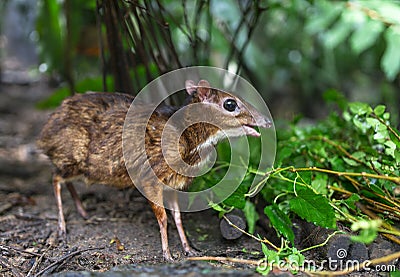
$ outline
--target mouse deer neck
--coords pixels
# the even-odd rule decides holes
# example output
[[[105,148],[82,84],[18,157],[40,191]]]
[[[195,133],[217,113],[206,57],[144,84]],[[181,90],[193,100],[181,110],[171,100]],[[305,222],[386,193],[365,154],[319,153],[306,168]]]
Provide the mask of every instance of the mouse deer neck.
[[[216,110],[207,105],[200,107],[200,114],[198,114],[199,110],[188,110],[184,118],[185,122],[188,127],[184,130],[182,136],[185,141],[186,150],[185,152],[189,155],[197,154],[196,153],[201,150],[206,150],[215,145],[224,137],[224,133],[216,126],[212,124],[213,120],[212,115]],[[197,97],[193,97],[188,105],[192,104],[205,103],[197,98]]]

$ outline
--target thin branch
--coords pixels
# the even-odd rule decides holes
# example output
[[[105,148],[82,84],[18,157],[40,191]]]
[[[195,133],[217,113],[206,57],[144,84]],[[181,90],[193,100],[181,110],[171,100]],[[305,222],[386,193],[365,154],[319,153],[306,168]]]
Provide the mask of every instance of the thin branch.
[[[170,30],[169,25],[165,19],[165,18],[162,12],[160,12],[159,15],[163,23],[163,30],[165,31],[166,37],[166,41],[172,56],[176,63],[176,64],[179,68],[183,66],[182,65],[181,63],[178,55],[173,42]],[[157,0],[158,7],[163,11],[165,12],[166,11],[164,7],[161,4],[159,0]],[[172,15],[170,18],[174,19],[173,18]],[[180,26],[179,24],[176,26]]]
[[[327,239],[323,242],[319,244],[315,245],[312,246],[301,250],[300,252],[299,250],[300,253],[309,251],[310,250],[320,247],[324,246],[328,243],[331,238],[337,234],[343,234],[344,232],[340,230],[336,231],[328,235]]]
[[[45,255],[49,250],[52,246],[49,246],[42,254],[38,259],[37,258],[34,264],[29,271],[27,275],[27,277],[31,276],[31,275],[36,269],[43,259]]]
[[[358,163],[363,165],[368,168],[369,168],[379,174],[382,175],[382,174],[375,169],[370,165],[359,159],[350,154],[346,149],[339,144],[325,137],[321,136],[312,136],[308,139],[316,140],[320,140],[327,143],[332,146],[339,150],[341,152],[348,158]]]
[[[280,248],[276,246],[271,242],[265,238],[263,239],[258,238],[255,236],[249,233],[237,226],[233,223],[224,215],[223,214],[223,218],[227,221],[229,225],[235,228],[241,232],[254,239],[260,242],[265,243],[269,245],[277,251],[280,251]]]
[[[146,20],[147,24],[148,25],[150,29],[149,31],[151,35],[147,37],[152,39],[155,46],[156,51],[152,51],[157,53],[157,57],[154,61],[158,67],[160,73],[165,72],[168,68],[168,63],[165,58],[163,54],[163,50],[160,42],[159,41],[160,32],[158,28],[155,28],[154,23],[154,22],[159,25],[161,25],[156,21],[155,21],[153,16],[146,16],[149,12],[151,6],[151,2],[149,1],[145,1],[146,10],[141,10],[141,17]],[[161,37],[161,41],[162,43],[162,39]]]
[[[100,56],[102,69],[102,73],[103,91],[108,91],[107,82],[107,76],[105,56],[105,50],[103,40],[102,26],[102,22],[100,12],[100,11],[103,7],[104,9],[102,1],[100,4],[100,0],[96,0],[96,24],[98,35],[98,41],[100,49]]]
[[[24,249],[20,249],[5,245],[0,245],[0,249],[7,250],[5,251],[12,250],[19,253],[39,257],[42,255],[37,253],[36,253],[23,250]]]
[[[227,69],[230,62],[234,54],[237,50],[236,49],[238,48],[234,47],[232,46],[234,46],[241,29],[244,24],[246,23],[246,19],[248,14],[251,10],[251,1],[248,1],[248,5],[246,9],[242,12],[242,16],[240,21],[232,36],[230,40],[232,47],[230,47],[229,51],[226,58],[224,68]]]
[[[228,262],[244,264],[255,265],[260,265],[262,261],[260,260],[251,260],[235,258],[227,257],[220,257],[206,256],[203,256],[199,257],[188,257],[187,260],[196,261],[213,261]]]
[[[76,255],[83,253],[83,252],[97,250],[104,249],[104,247],[95,247],[93,248],[88,248],[75,251],[64,256],[52,263],[48,266],[43,269],[35,275],[35,277],[39,276],[44,273],[48,270],[70,258]]]
[[[390,181],[399,184],[400,182],[400,177],[394,177],[383,175],[372,174],[364,172],[359,173],[353,172],[343,172],[337,171],[321,168],[314,167],[302,168],[296,168],[292,167],[291,170],[292,172],[307,171],[312,171],[326,173],[335,175],[340,176],[349,176],[364,177],[369,178],[382,179]]]
[[[13,276],[19,277],[23,277],[24,276],[20,270],[15,266],[7,261],[3,256],[0,256],[0,264],[7,268],[12,272]]]

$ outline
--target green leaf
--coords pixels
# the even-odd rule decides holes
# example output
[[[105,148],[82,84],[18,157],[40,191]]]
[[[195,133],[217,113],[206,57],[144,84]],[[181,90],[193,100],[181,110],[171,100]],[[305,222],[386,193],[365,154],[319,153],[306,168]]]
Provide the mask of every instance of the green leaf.
[[[276,162],[277,166],[281,165],[283,161],[292,155],[294,151],[292,147],[283,147],[282,150],[281,148],[277,154],[275,164]]]
[[[244,195],[246,192],[246,188],[243,186],[239,186],[237,190],[226,199],[223,202],[224,204],[228,206],[232,206],[239,209],[244,209],[245,205],[245,199]]]
[[[315,178],[311,183],[312,188],[318,193],[325,195],[327,194],[327,184],[328,176],[323,174],[317,174]]]
[[[385,195],[385,193],[380,187],[375,184],[371,184],[368,186],[372,189],[371,190],[378,194],[383,195]]]
[[[393,81],[396,77],[400,70],[400,27],[398,26],[392,26],[387,29],[385,33],[385,38],[387,43],[387,47],[385,51],[381,60],[381,66],[386,75],[389,81]]]
[[[264,208],[264,212],[268,217],[270,220],[272,225],[277,231],[277,232],[281,234],[286,238],[293,243],[294,243],[294,233],[292,229],[293,224],[292,223],[288,216],[282,211],[280,209],[277,204],[272,204],[274,205],[267,206]]]
[[[246,201],[245,206],[243,211],[245,215],[247,222],[248,228],[248,232],[251,234],[255,233],[254,232],[256,223],[259,218],[259,217],[254,204],[252,202],[248,201]]]
[[[279,254],[275,251],[268,249],[268,248],[265,244],[261,242],[262,249],[263,255],[264,253],[265,258],[262,259],[256,269],[257,272],[265,276],[266,275],[272,270],[272,265],[274,264],[278,264],[278,263],[280,259]]]
[[[363,24],[360,24],[359,28],[357,28],[351,37],[350,41],[352,49],[356,54],[359,54],[368,48],[375,44],[379,36],[385,28],[384,24],[380,21],[370,19]]]
[[[350,207],[350,208],[355,210],[356,208],[355,203],[359,201],[362,198],[357,194],[355,193],[353,194],[348,198],[343,201]]]
[[[377,230],[371,229],[366,229],[360,231],[359,235],[350,237],[352,241],[357,242],[368,244],[372,243],[376,238],[378,233]]]
[[[332,49],[339,45],[341,43],[347,38],[350,33],[352,29],[351,28],[347,22],[343,20],[341,20],[336,22],[335,26],[325,34],[324,39],[324,44],[326,48]]]
[[[367,119],[366,117],[366,121],[372,128],[376,128],[377,125],[381,124],[376,118],[372,118],[368,117]]]
[[[351,159],[346,157],[342,157],[343,159],[348,165],[353,166],[357,166],[359,163]]]
[[[306,24],[305,30],[308,34],[313,35],[319,32],[326,30],[329,26],[340,14],[343,10],[344,6],[339,3],[339,5],[333,4],[328,1],[319,1],[315,3],[316,7],[315,13],[310,18]],[[325,16],[321,16],[322,13]]]
[[[384,113],[386,108],[385,105],[379,105],[375,107],[374,110],[375,115],[380,116]]]
[[[345,97],[342,93],[338,91],[333,89],[329,89],[323,93],[323,97],[325,101],[329,102],[333,102],[337,104],[341,110],[345,110],[347,106],[347,101]]]
[[[356,231],[361,230],[357,236],[351,236],[351,240],[357,242],[365,243],[368,244],[374,241],[377,236],[378,232],[378,228],[382,225],[382,220],[380,219],[376,219],[378,220],[360,220],[358,221],[353,223],[351,227],[352,231]]]
[[[361,151],[357,151],[355,152],[351,155],[355,158],[360,159],[358,160],[363,160],[365,158],[366,154],[366,153]]]
[[[293,211],[302,218],[306,220],[322,227],[332,228],[336,228],[336,223],[335,214],[333,209],[330,205],[328,199],[321,195],[317,194],[309,188],[304,186],[297,186],[295,192],[297,195],[297,197],[290,200],[289,202],[291,210]]]
[[[395,156],[396,145],[393,141],[389,141],[389,140],[384,143],[385,147],[386,146],[385,150],[385,154],[386,154],[393,157],[393,158],[397,158]],[[397,152],[399,152],[398,150]]]
[[[354,114],[359,115],[369,114],[372,110],[372,109],[367,103],[359,102],[351,102],[350,104],[349,102],[349,107],[350,111]]]

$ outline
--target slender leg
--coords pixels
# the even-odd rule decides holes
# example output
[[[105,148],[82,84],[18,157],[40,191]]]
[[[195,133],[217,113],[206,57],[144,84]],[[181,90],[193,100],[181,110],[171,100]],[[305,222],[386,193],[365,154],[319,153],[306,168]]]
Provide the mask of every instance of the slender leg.
[[[66,226],[64,217],[63,212],[62,202],[61,193],[61,185],[63,180],[62,179],[59,175],[54,175],[53,178],[53,187],[58,209],[58,230],[59,236],[65,236],[66,234]]]
[[[82,204],[76,191],[72,183],[71,182],[67,182],[66,185],[73,199],[77,210],[80,215],[85,219],[89,218],[88,217],[88,215]]]
[[[171,212],[173,216],[178,232],[182,245],[183,248],[186,254],[193,254],[195,253],[189,244],[182,225],[181,216],[178,203],[176,198],[175,197],[173,203],[172,201],[173,206]]]
[[[170,253],[169,247],[168,245],[167,224],[167,215],[165,210],[164,207],[159,206],[153,202],[149,201],[150,204],[157,219],[160,229],[162,246],[163,254],[164,259],[170,262],[173,262],[173,259]]]

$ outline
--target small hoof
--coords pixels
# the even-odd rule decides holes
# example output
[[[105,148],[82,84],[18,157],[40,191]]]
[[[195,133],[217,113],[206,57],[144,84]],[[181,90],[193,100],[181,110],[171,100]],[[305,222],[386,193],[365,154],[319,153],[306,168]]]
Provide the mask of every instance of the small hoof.
[[[169,251],[167,252],[163,252],[163,256],[165,261],[168,262],[172,263],[173,261],[174,263],[174,260],[171,255]]]
[[[62,241],[67,241],[67,235],[66,230],[64,230],[60,228],[59,227],[57,231],[58,239]]]
[[[187,250],[185,250],[185,255],[189,257],[197,256],[202,252],[197,250],[196,250],[192,248],[191,248]]]

